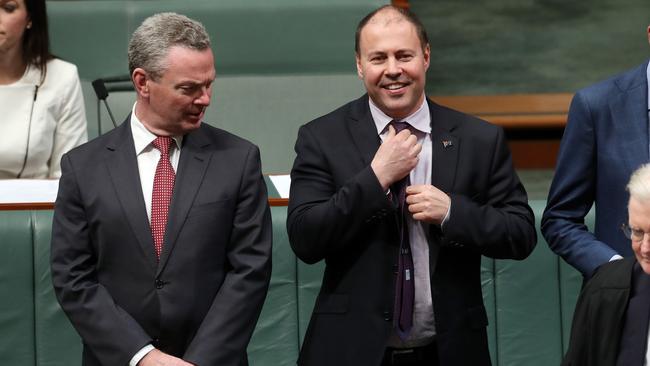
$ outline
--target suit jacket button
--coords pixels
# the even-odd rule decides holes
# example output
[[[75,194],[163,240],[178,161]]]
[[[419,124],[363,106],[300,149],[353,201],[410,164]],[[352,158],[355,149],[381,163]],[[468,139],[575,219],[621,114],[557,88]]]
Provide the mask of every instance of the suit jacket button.
[[[392,319],[392,315],[389,311],[385,311],[383,312],[384,320],[387,321],[391,321]]]
[[[164,286],[164,282],[161,280],[157,280],[156,279],[155,284],[156,289],[162,289]]]

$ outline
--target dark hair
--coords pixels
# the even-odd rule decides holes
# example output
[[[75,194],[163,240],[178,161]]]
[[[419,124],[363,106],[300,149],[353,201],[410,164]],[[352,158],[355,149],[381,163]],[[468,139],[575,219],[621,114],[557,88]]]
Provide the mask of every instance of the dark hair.
[[[385,10],[390,9],[400,14],[410,23],[414,25],[423,50],[424,50],[429,43],[428,37],[424,26],[417,16],[414,13],[407,9],[396,7],[392,5],[385,5],[373,11],[364,17],[358,24],[355,35],[355,51],[358,55],[360,48],[360,35],[362,30],[375,15]]]
[[[23,37],[23,59],[26,64],[35,66],[41,73],[41,82],[45,78],[47,62],[55,57],[50,52],[48,27],[46,7],[46,0],[25,0],[25,4],[28,15],[31,22],[31,27],[25,30]]]

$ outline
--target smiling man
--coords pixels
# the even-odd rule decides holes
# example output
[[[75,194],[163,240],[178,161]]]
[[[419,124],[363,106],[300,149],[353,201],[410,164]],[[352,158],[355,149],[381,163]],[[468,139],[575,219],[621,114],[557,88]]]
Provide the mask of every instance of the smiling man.
[[[486,330],[487,318],[482,300],[480,276],[481,255],[497,258],[523,259],[530,254],[536,243],[533,214],[527,203],[527,196],[514,170],[502,130],[481,120],[438,105],[424,96],[425,78],[431,55],[426,32],[417,18],[410,12],[386,5],[371,13],[359,23],[356,34],[356,66],[368,94],[301,127],[295,147],[297,155],[291,174],[292,179],[287,225],[291,246],[299,258],[308,263],[325,261],[326,267],[322,285],[300,353],[298,364],[311,366],[404,365],[490,365]]]
[[[112,131],[64,155],[53,225],[51,259],[52,278],[58,300],[83,340],[83,365],[129,366],[188,366],[247,366],[246,349],[267,292],[271,268],[271,224],[266,188],[261,172],[259,151],[256,146],[224,131],[202,123],[205,110],[209,105],[215,73],[213,56],[207,32],[200,23],[175,13],[161,13],[148,18],[134,32],[128,50],[129,66],[137,97],[133,111],[123,124]]]

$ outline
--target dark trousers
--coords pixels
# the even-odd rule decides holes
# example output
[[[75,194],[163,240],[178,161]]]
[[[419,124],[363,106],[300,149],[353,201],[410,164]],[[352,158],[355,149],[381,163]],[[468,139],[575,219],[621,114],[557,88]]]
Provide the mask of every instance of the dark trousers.
[[[407,349],[401,349],[387,348],[385,352],[381,366],[439,366],[439,362],[436,341],[426,346]]]

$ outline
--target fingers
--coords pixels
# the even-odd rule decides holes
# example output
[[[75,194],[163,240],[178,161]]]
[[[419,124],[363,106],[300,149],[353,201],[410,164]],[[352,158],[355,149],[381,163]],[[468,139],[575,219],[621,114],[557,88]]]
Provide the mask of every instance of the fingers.
[[[425,185],[411,185],[406,188],[406,193],[410,195],[411,199],[413,199],[412,195],[415,195],[419,193],[423,192],[429,187],[435,188],[436,187]]]
[[[424,211],[426,207],[426,205],[421,203],[417,203],[413,204],[408,204],[408,211],[413,214]]]
[[[417,164],[422,147],[418,142],[417,136],[413,134],[408,130],[404,130],[396,134],[394,127],[389,125],[388,132],[376,153],[371,162],[371,167],[383,189],[386,190],[391,184],[407,175]]]
[[[406,202],[408,206],[408,210],[412,215],[415,220],[439,224],[444,218],[449,209],[450,201],[449,196],[437,188],[431,185],[413,185],[406,188],[407,193]]]
[[[414,144],[409,151],[409,153],[410,155],[415,157],[418,158],[420,153],[422,149],[422,144],[418,143]]]
[[[389,139],[395,137],[396,133],[394,128],[393,126],[389,124],[388,129],[388,133],[385,138],[385,139]]]
[[[388,127],[388,131],[384,139],[384,143],[393,138],[397,141],[403,142],[407,141],[411,144],[417,143],[417,136],[410,131],[409,129],[405,129],[397,133],[393,126],[389,124]]]

